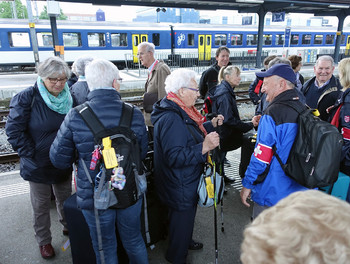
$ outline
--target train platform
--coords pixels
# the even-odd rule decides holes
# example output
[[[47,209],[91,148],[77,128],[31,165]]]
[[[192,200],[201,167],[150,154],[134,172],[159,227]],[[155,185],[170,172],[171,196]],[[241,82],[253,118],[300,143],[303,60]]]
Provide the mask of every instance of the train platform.
[[[57,219],[57,213],[53,201],[51,207],[51,230],[53,239],[52,244],[56,251],[56,255],[53,259],[45,260],[41,257],[37,243],[34,237],[34,233],[32,225],[32,211],[29,194],[29,184],[21,178],[18,171],[0,174],[0,264],[73,264],[71,255],[70,246],[65,250],[61,249],[67,244],[68,237],[62,236],[62,228]],[[223,208],[223,212],[224,220],[222,225],[220,206],[218,206],[217,218],[218,222],[217,228],[218,234],[218,263],[225,264],[236,264],[240,263],[240,245],[242,241],[245,226],[250,223],[251,208],[247,208],[241,203],[239,192],[242,187],[240,178],[238,174],[238,170],[240,158],[240,149],[234,151],[228,152],[227,158],[231,162],[231,166],[225,168],[227,175],[236,179],[234,183],[227,186],[227,193],[224,197]],[[189,251],[188,259],[188,263],[195,264],[215,264],[214,215],[214,208],[202,208],[198,207],[195,223],[193,238],[204,243],[204,249],[197,251]],[[149,264],[166,264],[164,257],[167,245],[167,240],[161,240],[155,244],[154,249],[148,248],[149,260]]]

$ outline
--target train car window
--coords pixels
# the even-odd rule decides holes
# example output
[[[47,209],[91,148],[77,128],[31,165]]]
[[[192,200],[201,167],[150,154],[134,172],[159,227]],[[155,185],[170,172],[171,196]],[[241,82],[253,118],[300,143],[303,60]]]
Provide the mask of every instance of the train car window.
[[[38,32],[37,35],[38,46],[41,47],[52,47],[53,45],[53,40],[52,33],[50,32]]]
[[[298,45],[299,43],[299,34],[292,34],[291,36],[291,40],[290,44],[293,45]]]
[[[152,41],[155,46],[160,46],[160,34],[158,33],[153,33],[152,36]]]
[[[346,35],[342,34],[341,37],[341,45],[345,45],[346,39]]]
[[[226,46],[227,42],[227,35],[225,34],[215,34],[215,45],[218,46]],[[208,44],[210,44],[209,42]]]
[[[200,41],[199,45],[202,46],[204,45],[204,40],[203,36],[200,36],[200,39],[199,43]]]
[[[311,43],[311,34],[303,34],[302,37],[302,44],[310,45]]]
[[[275,45],[284,45],[285,41],[285,35],[283,34],[276,34],[275,39]]]
[[[231,45],[234,46],[238,46],[242,45],[242,36],[244,35],[240,34],[232,34],[231,37]]]
[[[146,42],[147,41],[147,37],[145,35],[141,35],[141,42]]]
[[[194,46],[194,34],[188,34],[188,39],[187,37],[188,41],[187,45],[190,46]]]
[[[25,32],[10,32],[9,31],[8,36],[10,47],[30,47],[30,41],[29,34]]]
[[[331,34],[327,34],[326,37],[326,44],[334,44],[335,36],[334,34],[330,35]]]
[[[127,46],[127,33],[112,33],[111,36],[111,43],[112,47]],[[136,46],[139,44],[137,43],[134,45]]]
[[[272,35],[270,34],[268,35],[264,35],[263,38],[263,45],[271,45],[272,43]]]
[[[67,47],[80,47],[82,42],[81,41],[81,34],[79,33],[73,33],[69,32],[71,33],[63,33],[63,38],[64,46]]]
[[[105,47],[105,34],[103,33],[88,33],[88,46],[91,47]]]
[[[323,40],[323,35],[315,35],[314,38],[314,44],[322,44]]]
[[[247,34],[246,46],[247,45],[257,45],[258,38],[257,34]]]

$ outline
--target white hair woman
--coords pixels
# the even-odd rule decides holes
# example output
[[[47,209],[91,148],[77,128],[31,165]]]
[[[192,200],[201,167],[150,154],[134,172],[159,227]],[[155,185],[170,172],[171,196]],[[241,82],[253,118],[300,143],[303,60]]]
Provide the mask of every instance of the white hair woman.
[[[197,188],[202,171],[209,151],[215,148],[219,145],[219,136],[214,130],[217,124],[221,125],[224,117],[220,115],[211,121],[204,122],[203,117],[194,106],[199,94],[197,85],[195,72],[185,69],[179,69],[172,72],[167,78],[165,82],[165,87],[167,96],[155,104],[154,109],[151,116],[151,120],[154,126],[154,151],[155,181],[158,195],[162,202],[168,206],[169,214],[169,244],[166,255],[166,259],[172,263],[186,263],[186,257],[189,249],[199,249],[203,247],[203,244],[192,240],[192,236],[198,198],[197,193]]]
[[[75,100],[75,105],[79,105],[83,103],[87,100],[87,95],[89,94],[89,90],[88,85],[86,81],[85,74],[85,68],[93,59],[92,57],[88,56],[83,56],[74,61],[73,65],[72,66],[72,70],[75,75],[79,77],[78,78],[77,82],[70,87],[70,89],[74,102]]]
[[[38,77],[36,83],[32,86],[15,95],[11,100],[9,117],[5,127],[9,142],[20,157],[20,173],[23,179],[29,181],[31,202],[33,211],[35,237],[39,245],[40,251],[43,258],[51,258],[56,254],[51,244],[50,217],[51,187],[55,196],[57,209],[59,220],[63,226],[63,234],[68,235],[67,223],[66,223],[63,210],[63,203],[71,195],[71,168],[61,170],[54,167],[51,162],[49,156],[50,147],[64,118],[73,105],[73,101],[67,84],[67,80],[71,74],[69,67],[63,60],[58,57],[49,57],[40,64],[38,68]]]
[[[314,263],[321,264],[344,264],[349,263],[350,255],[350,231],[349,227],[350,217],[350,205],[340,199],[321,192],[317,190],[308,190],[304,191],[295,192],[278,202],[276,205],[265,210],[245,229],[243,242],[241,246],[241,260],[243,264],[265,264],[263,263],[276,264]]]

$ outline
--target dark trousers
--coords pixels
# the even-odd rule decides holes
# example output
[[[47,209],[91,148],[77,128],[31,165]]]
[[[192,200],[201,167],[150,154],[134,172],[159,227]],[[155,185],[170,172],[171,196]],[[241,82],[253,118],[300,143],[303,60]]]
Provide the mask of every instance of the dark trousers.
[[[196,212],[197,207],[195,206],[185,211],[178,211],[173,209],[169,207],[169,213],[168,211],[169,221],[169,243],[166,255],[167,260],[174,264],[185,264],[188,252],[188,248],[192,240],[193,229]]]

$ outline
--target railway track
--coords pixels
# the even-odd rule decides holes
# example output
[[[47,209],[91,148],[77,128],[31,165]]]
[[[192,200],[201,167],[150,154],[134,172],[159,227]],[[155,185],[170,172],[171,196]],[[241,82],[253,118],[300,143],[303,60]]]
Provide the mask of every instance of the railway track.
[[[19,162],[19,157],[17,153],[18,152],[13,152],[11,153],[1,153],[0,156],[0,164],[12,162]]]

